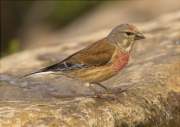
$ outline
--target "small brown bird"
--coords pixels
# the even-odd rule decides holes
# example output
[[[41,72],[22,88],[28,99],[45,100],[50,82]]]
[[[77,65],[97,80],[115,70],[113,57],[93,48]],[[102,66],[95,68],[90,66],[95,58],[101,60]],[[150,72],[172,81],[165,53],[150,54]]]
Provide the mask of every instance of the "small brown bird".
[[[90,84],[96,84],[102,87],[108,91],[108,93],[112,91],[99,83],[113,77],[119,73],[121,69],[122,69],[127,65],[130,58],[130,52],[135,41],[136,40],[143,39],[145,38],[142,34],[138,32],[138,30],[135,26],[127,24],[123,24],[116,27],[112,30],[108,36],[98,41],[79,51],[71,55],[65,59],[58,63],[48,67],[44,68],[37,72],[26,75],[24,77],[39,75],[53,73],[53,74],[57,74],[64,75],[70,78],[74,78],[79,80],[83,82],[84,83],[86,87],[88,87],[92,90],[101,98],[103,98],[103,96],[93,88]]]

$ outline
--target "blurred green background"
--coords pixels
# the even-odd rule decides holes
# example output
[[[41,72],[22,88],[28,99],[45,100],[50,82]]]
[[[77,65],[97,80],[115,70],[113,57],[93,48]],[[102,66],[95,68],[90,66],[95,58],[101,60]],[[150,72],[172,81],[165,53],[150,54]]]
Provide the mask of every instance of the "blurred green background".
[[[22,50],[21,46],[23,42],[22,42],[17,38],[21,35],[18,35],[21,27],[22,27],[22,24],[23,20],[30,20],[31,25],[33,23],[45,24],[52,27],[51,28],[52,30],[56,30],[67,25],[75,19],[98,5],[102,3],[103,2],[97,1],[55,1],[51,2],[45,1],[47,2],[37,1],[1,1],[1,54],[0,58],[16,52]],[[34,18],[31,18],[32,14]],[[29,17],[25,17],[28,15]]]

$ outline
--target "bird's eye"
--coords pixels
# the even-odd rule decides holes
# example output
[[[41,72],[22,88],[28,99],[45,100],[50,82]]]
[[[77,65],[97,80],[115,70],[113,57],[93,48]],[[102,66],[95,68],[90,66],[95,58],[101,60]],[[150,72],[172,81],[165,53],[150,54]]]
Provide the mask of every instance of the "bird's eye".
[[[126,32],[127,36],[128,35],[132,34],[130,32]]]

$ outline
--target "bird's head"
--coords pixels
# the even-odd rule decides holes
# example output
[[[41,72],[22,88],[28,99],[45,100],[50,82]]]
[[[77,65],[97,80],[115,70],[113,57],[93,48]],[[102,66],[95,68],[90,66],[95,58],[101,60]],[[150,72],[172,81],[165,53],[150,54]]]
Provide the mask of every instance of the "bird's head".
[[[137,28],[135,26],[127,24],[123,24],[121,25],[120,25],[114,28],[107,37],[107,39],[108,43],[112,44],[115,47],[120,48],[120,50],[124,51],[122,52],[128,53],[130,52],[135,41],[135,40],[144,39],[145,37],[140,33],[139,32]]]

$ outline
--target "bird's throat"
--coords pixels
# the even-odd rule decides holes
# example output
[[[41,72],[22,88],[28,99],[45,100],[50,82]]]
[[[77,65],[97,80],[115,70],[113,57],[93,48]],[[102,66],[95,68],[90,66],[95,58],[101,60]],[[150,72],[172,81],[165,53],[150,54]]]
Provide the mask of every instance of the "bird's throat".
[[[126,53],[127,54],[128,52],[129,54],[132,48],[132,46],[130,45],[126,47],[119,44],[117,44],[119,49],[124,53]]]
[[[126,40],[126,42],[123,42],[123,44],[119,43],[117,43],[119,49],[123,52],[127,54],[128,52],[129,54],[133,46],[134,42],[133,40],[133,42],[129,42],[129,44]]]

